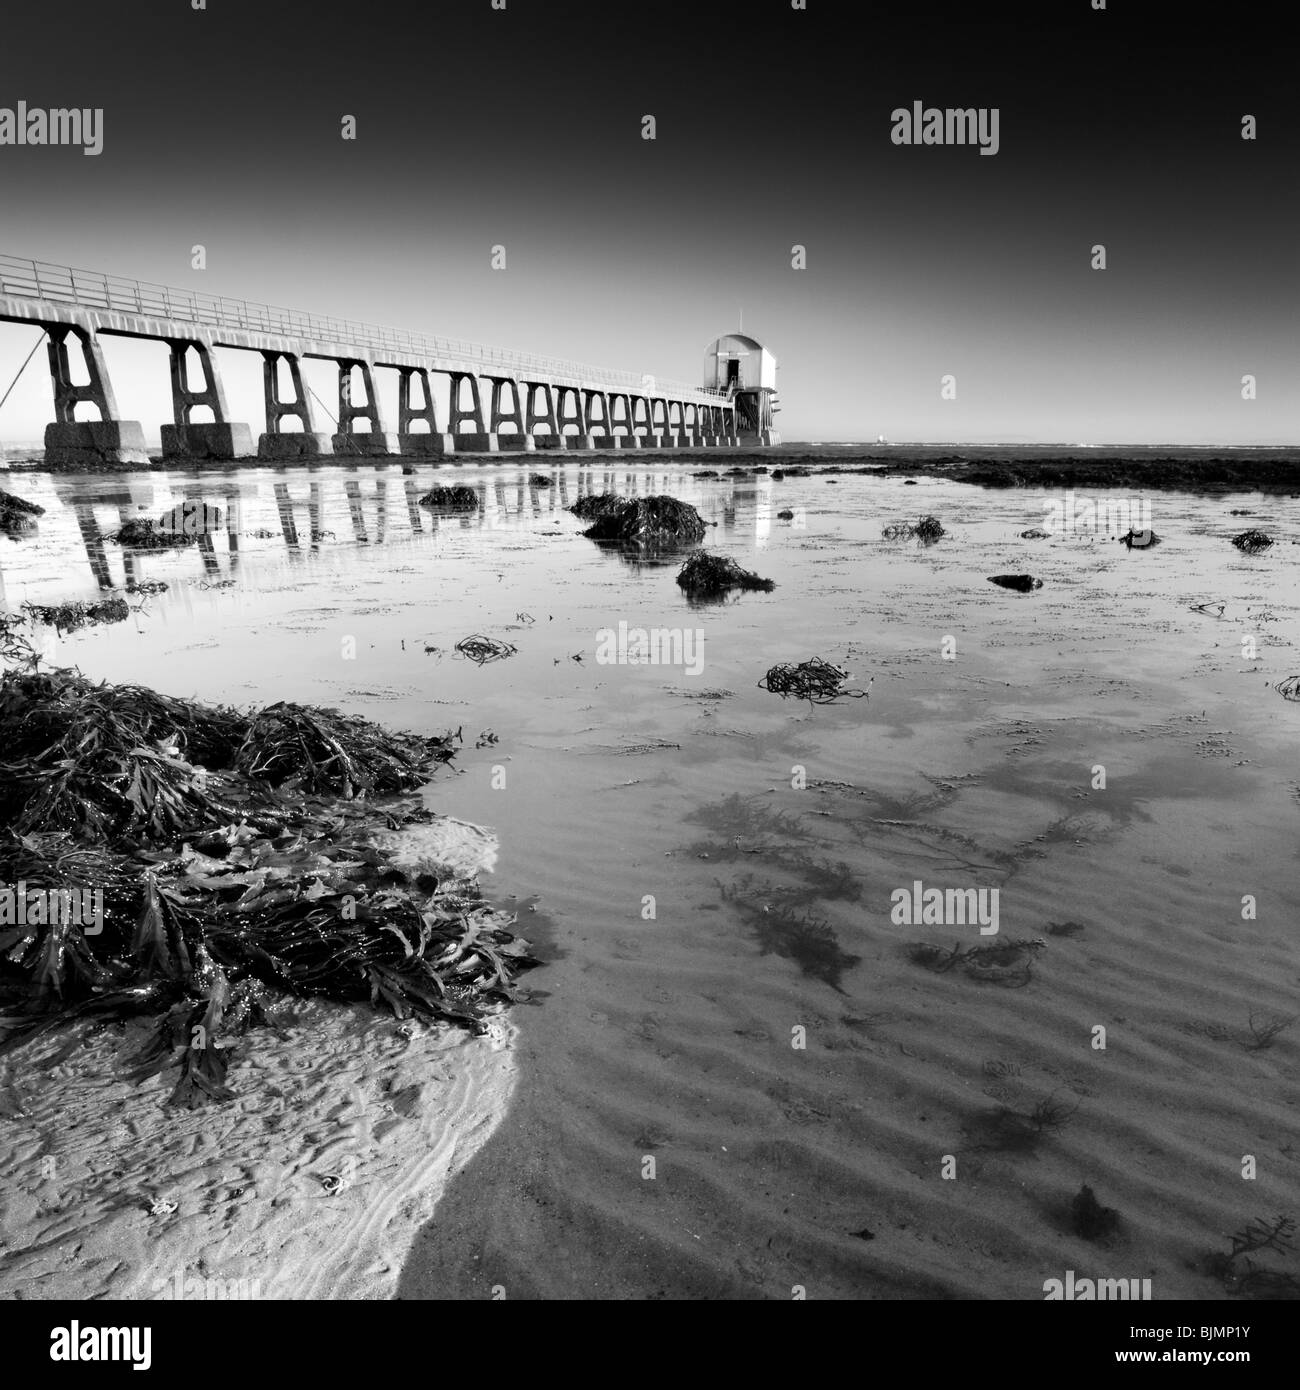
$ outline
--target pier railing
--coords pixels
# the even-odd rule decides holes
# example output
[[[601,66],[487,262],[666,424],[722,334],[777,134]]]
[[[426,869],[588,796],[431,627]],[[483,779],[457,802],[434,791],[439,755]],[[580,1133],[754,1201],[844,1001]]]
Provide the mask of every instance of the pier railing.
[[[541,377],[560,378],[642,394],[726,398],[727,392],[656,377],[602,368],[568,359],[519,352],[464,340],[427,335],[156,284],[76,268],[0,255],[0,294],[44,300],[89,309],[124,312],[196,324],[208,329],[235,329],[342,344],[379,352],[390,350],[417,357],[473,363],[481,372],[519,378],[534,374]]]

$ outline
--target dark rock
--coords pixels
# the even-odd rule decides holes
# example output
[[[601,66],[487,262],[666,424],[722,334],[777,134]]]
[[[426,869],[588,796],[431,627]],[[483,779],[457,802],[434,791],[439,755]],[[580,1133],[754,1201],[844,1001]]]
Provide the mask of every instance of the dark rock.
[[[1027,574],[1007,574],[989,577],[989,581],[1002,587],[1020,592],[1028,592],[1042,587],[1042,581]]]

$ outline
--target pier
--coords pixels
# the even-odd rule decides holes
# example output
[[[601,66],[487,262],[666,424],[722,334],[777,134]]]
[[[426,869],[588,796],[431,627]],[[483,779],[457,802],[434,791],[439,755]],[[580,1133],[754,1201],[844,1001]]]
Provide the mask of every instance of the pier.
[[[164,457],[222,460],[252,457],[279,461],[331,457],[437,456],[465,452],[753,447],[777,442],[766,419],[737,406],[737,386],[694,386],[570,361],[393,329],[0,255],[0,321],[36,324],[46,332],[56,418],[45,428],[45,459],[54,468],[148,462],[142,424],[120,417],[101,340],[112,335],[157,340],[168,344],[174,419],[160,428]],[[263,358],[266,422],[255,444],[249,424],[231,421],[215,349],[257,351]],[[323,431],[300,367],[304,359],[332,360],[338,369],[338,417],[334,431]],[[398,419],[386,420],[375,385],[378,371],[397,372]],[[431,378],[440,373],[450,381],[447,419],[439,419]],[[73,385],[73,355],[80,351],[88,382]],[[77,406],[97,411],[99,419],[77,419]],[[192,414],[202,406],[213,418],[196,421]]]

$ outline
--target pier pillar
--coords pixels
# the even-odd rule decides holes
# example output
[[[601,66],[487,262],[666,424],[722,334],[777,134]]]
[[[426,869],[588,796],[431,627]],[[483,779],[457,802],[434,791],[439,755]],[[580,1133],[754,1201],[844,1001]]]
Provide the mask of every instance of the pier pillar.
[[[449,371],[450,395],[448,428],[452,436],[456,452],[497,452],[499,447],[496,434],[488,431],[484,421],[478,378],[473,372]],[[462,385],[465,381],[469,382],[473,404],[469,410],[461,406]],[[473,423],[474,431],[462,431],[459,426],[467,420]]]
[[[556,428],[561,437],[561,447],[582,450],[590,450],[596,448],[584,410],[582,391],[578,387],[559,385],[554,388]],[[570,424],[577,427],[577,433],[566,434],[565,430]],[[566,404],[572,400],[572,412],[566,411]]]
[[[166,457],[232,459],[251,456],[255,453],[249,425],[230,422],[224,390],[215,358],[209,346],[199,341],[168,339],[169,361],[174,417],[174,424],[161,426],[162,453]],[[196,391],[189,385],[187,355],[191,348],[195,351],[203,376],[203,387]],[[213,422],[193,423],[190,412],[201,405],[212,410]]]
[[[634,435],[632,398],[626,393],[608,393],[609,415],[608,448],[629,448],[637,446]],[[618,419],[617,406],[621,400],[623,407],[623,419]],[[627,430],[625,434],[620,435],[615,432],[620,426]]]
[[[335,454],[346,456],[384,457],[402,452],[397,436],[386,431],[374,382],[372,363],[361,359],[337,359],[339,382],[338,432],[334,435],[332,441]],[[365,399],[358,404],[353,398],[353,372],[360,368]],[[355,422],[360,417],[369,421],[369,430],[361,431],[355,430]]]
[[[546,382],[525,382],[526,422],[525,434],[533,440],[537,448],[549,449],[564,448],[565,442],[555,409],[555,391],[551,384]],[[535,406],[540,393],[545,402],[545,411],[539,411]],[[548,428],[544,434],[535,434],[537,425],[544,425]]]
[[[405,455],[440,455],[453,452],[454,448],[451,435],[439,431],[434,397],[429,373],[426,369],[402,366],[397,369],[399,373],[398,412],[398,432],[399,452]],[[423,405],[417,405],[413,397],[412,386],[417,379],[422,386]],[[411,424],[416,421],[427,421],[430,432],[412,432]]]
[[[94,467],[99,464],[149,463],[141,423],[120,420],[109,378],[106,363],[96,332],[70,324],[43,325],[48,335],[47,351],[54,391],[55,420],[45,430],[45,461],[52,466]],[[88,378],[87,385],[72,384],[68,351],[68,335],[75,337],[82,351]],[[100,421],[76,421],[75,407],[82,402],[93,404],[100,413]]]
[[[328,456],[333,452],[330,435],[316,431],[313,414],[302,377],[300,360],[296,354],[274,350],[263,350],[264,366],[264,387],[267,423],[267,430],[259,437],[258,458],[265,460],[282,460]],[[294,393],[293,400],[280,401],[278,389],[278,364],[281,358],[288,362]],[[281,422],[285,416],[297,417],[302,423],[302,432],[281,432]]]
[[[642,396],[631,396],[630,400],[631,410],[631,434],[634,447],[643,448],[656,448],[659,442],[653,433],[652,414],[652,403],[649,398]]]
[[[583,416],[586,435],[593,441],[591,447],[596,449],[617,447],[614,437],[611,410],[611,397],[606,393],[595,389],[583,388],[581,394],[584,401]],[[598,400],[600,404],[600,415],[596,415],[593,407]],[[595,425],[600,425],[600,433],[596,434]]]
[[[520,388],[517,379],[506,377],[488,376],[492,383],[490,431],[497,439],[499,449],[531,451],[537,446],[525,430]],[[512,407],[508,412],[503,407],[504,390],[508,385],[511,391]],[[516,430],[503,434],[499,427],[503,424],[513,424]]]

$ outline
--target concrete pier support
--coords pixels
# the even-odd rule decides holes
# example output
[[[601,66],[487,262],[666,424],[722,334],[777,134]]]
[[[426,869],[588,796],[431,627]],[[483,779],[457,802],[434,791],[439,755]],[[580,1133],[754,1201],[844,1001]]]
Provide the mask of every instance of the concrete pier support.
[[[609,415],[607,431],[612,440],[619,429],[625,432],[617,438],[626,438],[630,443],[635,433],[633,418],[632,398],[624,393],[609,393],[607,398]],[[618,406],[621,401],[623,406],[622,419],[619,418]],[[629,444],[615,444],[611,443],[611,447],[629,447]]]
[[[141,423],[120,420],[97,333],[71,324],[42,324],[48,335],[47,351],[54,391],[55,421],[45,428],[45,462],[54,466],[93,467],[98,464],[149,463]],[[75,337],[83,353],[88,379],[85,385],[72,384],[67,344],[69,335]],[[100,421],[76,421],[75,407],[82,402],[93,404],[101,415]]]
[[[401,453],[401,446],[397,435],[386,431],[374,382],[372,363],[359,359],[338,359],[339,385],[338,431],[332,439],[334,453],[343,456],[382,457]],[[358,368],[361,373],[365,399],[359,403],[353,398],[353,374]],[[360,431],[355,428],[355,421],[364,417],[369,423],[368,431]]]
[[[454,448],[451,435],[439,431],[436,408],[429,372],[422,368],[400,366],[398,398],[398,451],[404,455],[443,455],[453,452]],[[423,404],[416,403],[412,389],[416,380],[420,381]],[[411,426],[416,421],[426,422],[429,427],[428,433],[412,431]]]
[[[161,426],[162,451],[165,457],[213,459],[232,459],[251,456],[255,453],[249,425],[229,421],[225,393],[214,356],[207,343],[191,340],[168,340],[174,424]],[[190,349],[195,351],[203,376],[203,386],[198,391],[189,387],[187,356]],[[194,423],[191,418],[192,409],[203,406],[212,411],[214,421]]]
[[[526,395],[525,432],[531,436],[538,425],[546,424],[548,435],[561,436],[563,432],[556,412],[554,388],[549,383],[539,382],[525,382]],[[546,405],[543,411],[536,408],[539,395]]]
[[[497,452],[499,447],[496,433],[488,431],[484,418],[478,378],[475,374],[461,371],[449,371],[450,386],[448,429],[451,433],[455,452]],[[461,404],[463,383],[467,381],[470,386],[472,405],[468,410]],[[461,426],[467,420],[474,425],[473,431],[462,431]]]
[[[582,388],[581,397],[585,403],[582,408],[582,421],[584,433],[593,440],[593,448],[603,448],[618,447],[608,442],[613,433],[611,397],[607,393],[594,389]],[[596,414],[595,405],[598,400],[600,404],[600,414]],[[595,431],[598,425],[601,432]]]
[[[530,435],[525,431],[523,408],[519,383],[515,378],[491,376],[487,378],[492,382],[490,432],[498,440],[498,450],[515,451],[532,451],[536,446]],[[508,385],[511,393],[512,407],[508,411],[504,407],[504,392]],[[514,430],[502,431],[501,425],[514,425]]]
[[[524,388],[526,434],[537,450],[552,451],[561,450],[566,447],[566,440],[560,428],[555,406],[555,391],[550,383],[525,381]],[[539,397],[544,403],[544,411],[537,408]],[[537,433],[538,425],[546,425],[545,431]]]
[[[313,413],[303,382],[299,357],[292,353],[263,349],[264,369],[264,389],[268,430],[259,437],[258,458],[265,460],[287,460],[328,456],[332,453],[332,443],[329,435],[316,431]],[[278,387],[278,363],[282,359],[288,363],[294,392],[293,400],[280,401]],[[302,422],[302,432],[281,432],[281,421],[287,416],[296,417]]]
[[[492,382],[490,428],[491,432],[499,434],[501,424],[513,424],[521,435],[525,432],[518,382],[514,378],[492,376],[488,378]],[[504,408],[503,401],[506,386],[510,387],[512,406],[508,411]]]
[[[579,387],[559,385],[554,388],[553,401],[557,433],[564,435],[568,426],[575,426],[579,435],[590,434],[589,422],[584,411],[583,396]],[[572,410],[565,409],[571,402]]]

